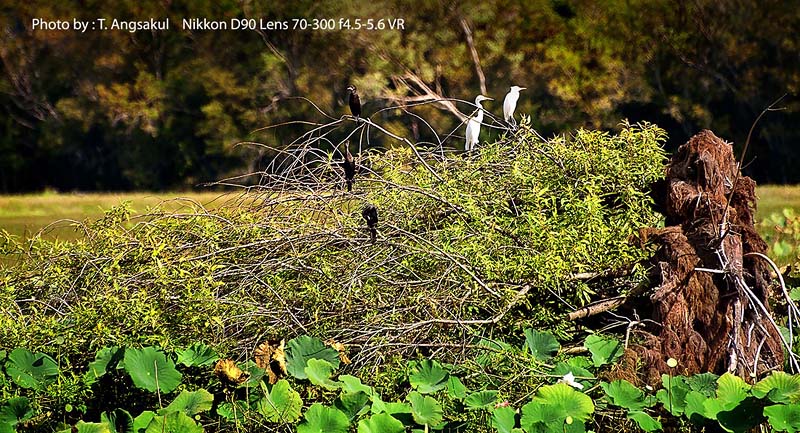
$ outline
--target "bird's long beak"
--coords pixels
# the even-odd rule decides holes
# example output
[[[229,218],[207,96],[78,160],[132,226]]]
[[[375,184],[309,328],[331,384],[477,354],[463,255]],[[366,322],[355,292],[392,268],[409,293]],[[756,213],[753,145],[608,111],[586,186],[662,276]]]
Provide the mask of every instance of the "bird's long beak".
[[[525,90],[528,88],[524,87],[522,87],[518,90]]]
[[[493,101],[495,99],[487,97],[486,98],[485,100]]]

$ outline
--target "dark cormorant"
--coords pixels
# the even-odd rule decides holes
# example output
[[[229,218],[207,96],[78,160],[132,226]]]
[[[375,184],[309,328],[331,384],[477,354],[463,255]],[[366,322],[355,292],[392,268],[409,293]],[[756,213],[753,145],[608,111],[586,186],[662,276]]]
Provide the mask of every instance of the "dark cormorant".
[[[344,160],[340,164],[344,171],[347,188],[348,192],[352,192],[352,186],[354,182],[354,178],[356,171],[356,166],[355,161],[347,145],[345,145],[344,156]]]
[[[353,85],[346,87],[349,94],[349,102],[348,100],[349,105],[352,115],[358,119],[361,114],[361,104],[359,95],[357,93],[357,88]]]
[[[376,206],[368,203],[362,210],[362,216],[367,223],[370,231],[371,242],[373,245],[376,241],[378,218],[378,212]]]

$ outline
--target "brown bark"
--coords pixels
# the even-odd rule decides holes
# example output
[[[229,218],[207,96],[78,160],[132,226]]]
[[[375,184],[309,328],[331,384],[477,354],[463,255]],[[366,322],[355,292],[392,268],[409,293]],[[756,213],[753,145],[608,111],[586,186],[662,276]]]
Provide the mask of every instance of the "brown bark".
[[[669,371],[665,361],[671,357],[680,362],[675,373],[690,374],[708,371],[720,374],[729,371],[748,379],[753,372],[760,374],[783,366],[783,354],[780,336],[768,318],[771,275],[764,262],[743,255],[752,252],[764,253],[767,247],[754,228],[755,182],[747,177],[739,177],[730,204],[728,200],[738,168],[730,145],[706,130],[696,135],[678,149],[668,166],[666,180],[654,187],[654,201],[666,217],[666,227],[662,229],[643,229],[640,234],[641,242],[654,244],[657,248],[653,263],[651,280],[656,286],[650,297],[653,310],[652,319],[662,325],[644,333],[640,353],[644,361],[646,383],[660,384],[660,375]],[[747,286],[764,307],[759,306],[745,295]]]

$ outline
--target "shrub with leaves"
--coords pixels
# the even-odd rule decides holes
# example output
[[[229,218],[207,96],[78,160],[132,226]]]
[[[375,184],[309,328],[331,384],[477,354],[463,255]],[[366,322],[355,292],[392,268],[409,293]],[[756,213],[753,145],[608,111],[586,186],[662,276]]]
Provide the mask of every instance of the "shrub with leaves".
[[[642,275],[636,266],[646,253],[629,243],[629,238],[639,227],[656,225],[660,217],[652,210],[647,186],[663,174],[665,132],[650,124],[622,125],[616,133],[583,130],[543,141],[524,121],[518,129],[466,156],[402,147],[359,155],[360,169],[353,193],[342,190],[342,173],[336,155],[326,154],[307,141],[285,151],[293,162],[263,173],[264,185],[229,200],[212,213],[197,205],[192,212],[173,214],[156,209],[133,220],[126,205],[109,210],[103,218],[75,225],[85,236],[69,243],[36,238],[24,244],[4,238],[2,250],[22,258],[0,272],[0,351],[26,346],[32,353],[45,353],[61,365],[94,365],[90,377],[112,353],[94,360],[94,352],[103,347],[126,347],[123,365],[153,358],[153,374],[167,374],[157,386],[147,375],[132,379],[134,386],[166,392],[173,389],[175,362],[197,369],[214,361],[212,356],[192,344],[201,341],[218,353],[244,354],[266,339],[281,341],[303,334],[335,339],[353,348],[349,372],[369,372],[389,394],[404,395],[395,378],[406,360],[435,347],[440,360],[479,372],[474,380],[485,380],[482,388],[522,394],[524,389],[499,378],[522,375],[532,387],[542,381],[529,373],[559,350],[555,339],[521,330],[546,327],[562,338],[569,326],[562,313],[589,301],[593,293],[634,286]],[[340,363],[335,349],[315,347],[305,351],[288,343],[287,367],[292,377],[324,385],[327,369]],[[361,210],[370,202],[379,212],[376,241],[373,245]],[[627,270],[611,284],[604,277],[590,283],[579,275],[602,274],[610,270]],[[418,390],[422,407],[429,392],[447,392],[448,380]],[[146,346],[161,347],[165,355],[134,356]],[[184,381],[204,386],[209,379],[188,371]],[[505,343],[515,348],[510,357],[502,352]],[[320,411],[319,420],[339,418]],[[51,342],[60,337],[57,351]]]

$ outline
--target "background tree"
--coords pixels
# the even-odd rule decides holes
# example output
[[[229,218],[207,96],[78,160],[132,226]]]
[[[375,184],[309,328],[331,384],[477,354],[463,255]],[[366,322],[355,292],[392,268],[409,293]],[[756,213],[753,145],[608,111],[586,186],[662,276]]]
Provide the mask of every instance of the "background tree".
[[[471,100],[481,91],[500,99],[512,83],[530,88],[519,102],[518,113],[531,113],[533,126],[546,135],[576,127],[614,128],[622,118],[653,121],[667,129],[673,147],[705,127],[741,146],[750,123],[761,109],[783,93],[796,94],[800,81],[797,34],[800,14],[789,2],[740,0],[678,2],[633,0],[598,3],[584,0],[486,1],[418,1],[412,6],[397,0],[358,3],[301,1],[286,3],[185,1],[163,2],[12,2],[2,7],[0,98],[0,191],[23,191],[51,187],[59,189],[157,189],[191,187],[203,182],[262,169],[274,155],[268,149],[236,146],[239,141],[256,140],[280,148],[309,127],[297,124],[257,131],[265,126],[293,120],[324,120],[312,105],[296,97],[306,97],[337,117],[346,113],[345,88],[350,82],[358,87],[367,117],[382,108],[441,97]],[[758,158],[747,169],[760,182],[798,182],[796,140],[799,103],[790,96],[784,113],[766,118],[753,147]],[[181,29],[181,19],[195,17],[226,21],[236,17],[288,21],[294,18],[354,18],[404,18],[404,30],[189,31]],[[33,17],[49,19],[171,19],[170,31],[31,31]],[[414,109],[442,135],[455,130],[471,107],[465,103],[425,105]],[[432,141],[430,130],[400,110],[387,110],[377,120],[389,130],[422,141]],[[454,136],[446,144],[457,148],[463,140]],[[487,109],[499,115],[500,105],[487,105]],[[372,139],[372,145],[391,145]]]

